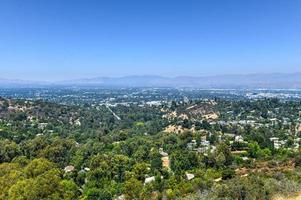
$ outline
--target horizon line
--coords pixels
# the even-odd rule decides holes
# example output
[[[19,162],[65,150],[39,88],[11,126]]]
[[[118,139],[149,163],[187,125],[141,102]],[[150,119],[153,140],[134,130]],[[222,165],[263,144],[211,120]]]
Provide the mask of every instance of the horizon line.
[[[52,83],[61,82],[72,81],[85,80],[101,78],[116,78],[137,77],[157,77],[166,78],[173,79],[171,78],[189,77],[194,78],[205,77],[209,77],[230,76],[241,76],[262,75],[288,75],[301,74],[301,70],[296,72],[267,72],[241,73],[235,73],[215,74],[210,74],[204,75],[206,74],[194,75],[181,75],[169,76],[165,75],[149,74],[144,74],[138,75],[140,74],[126,75],[115,75],[117,76],[111,75],[113,76],[106,75],[100,76],[102,75],[96,76],[83,77],[75,78],[69,78],[58,80],[51,79],[46,80],[21,78],[8,78],[0,77],[0,81],[16,81],[33,82],[37,82]]]

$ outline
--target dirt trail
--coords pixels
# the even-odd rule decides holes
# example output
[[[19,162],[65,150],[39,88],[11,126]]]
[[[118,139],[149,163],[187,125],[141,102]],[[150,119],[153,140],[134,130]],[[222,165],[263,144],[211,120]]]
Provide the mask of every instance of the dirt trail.
[[[274,200],[301,200],[301,193],[297,193],[295,194],[288,196],[290,197],[286,197],[279,195],[277,195],[271,199]]]
[[[286,162],[288,163],[284,163],[280,165],[275,166],[271,167],[267,165],[269,164],[266,162],[257,163],[255,167],[253,168],[247,168],[243,167],[243,168],[236,169],[236,172],[237,174],[242,176],[250,173],[254,173],[263,172],[268,173],[273,172],[277,172],[292,171],[294,168],[294,163],[291,161]]]

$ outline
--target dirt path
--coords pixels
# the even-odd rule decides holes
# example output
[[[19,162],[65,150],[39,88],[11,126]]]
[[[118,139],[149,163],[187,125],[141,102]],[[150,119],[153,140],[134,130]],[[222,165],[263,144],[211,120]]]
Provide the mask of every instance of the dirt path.
[[[288,197],[286,197],[279,195],[277,195],[271,199],[274,200],[301,200],[301,193],[297,193],[295,194],[294,194]]]
[[[254,173],[263,172],[268,173],[277,172],[292,171],[294,168],[294,163],[291,161],[288,162],[280,165],[279,165],[272,167],[268,166],[268,163],[266,162],[257,163],[255,167],[251,168],[242,168],[236,169],[236,172],[237,174],[242,176],[250,173]]]

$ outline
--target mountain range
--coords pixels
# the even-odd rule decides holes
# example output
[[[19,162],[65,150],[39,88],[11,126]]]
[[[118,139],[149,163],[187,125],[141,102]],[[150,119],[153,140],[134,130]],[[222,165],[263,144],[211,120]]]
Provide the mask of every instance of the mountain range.
[[[85,87],[89,86],[98,87],[181,87],[196,88],[211,89],[215,88],[224,89],[301,89],[301,73],[273,73],[269,74],[262,74],[226,75],[204,76],[179,76],[175,77],[153,76],[150,75],[142,76],[107,77],[99,77],[93,78],[51,82],[42,82],[6,79],[0,79],[0,87],[18,87],[51,86],[72,86]]]

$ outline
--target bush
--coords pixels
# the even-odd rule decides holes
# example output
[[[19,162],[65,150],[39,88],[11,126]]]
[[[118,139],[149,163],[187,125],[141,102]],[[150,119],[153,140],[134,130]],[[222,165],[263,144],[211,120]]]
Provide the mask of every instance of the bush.
[[[294,160],[295,164],[296,167],[300,167],[301,165],[301,155],[297,155]]]
[[[227,169],[223,171],[222,172],[222,179],[225,180],[232,179],[235,175],[235,171],[232,169]]]

